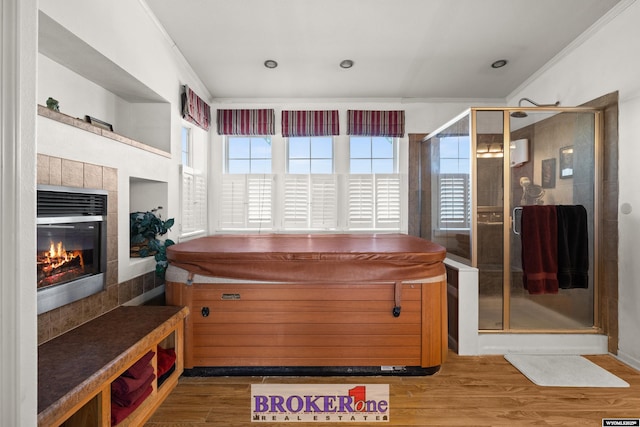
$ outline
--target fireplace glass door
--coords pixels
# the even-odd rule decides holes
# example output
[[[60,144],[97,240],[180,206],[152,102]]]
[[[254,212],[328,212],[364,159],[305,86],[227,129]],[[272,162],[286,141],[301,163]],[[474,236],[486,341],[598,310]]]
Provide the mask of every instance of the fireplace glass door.
[[[72,222],[41,224],[37,225],[37,288],[40,289],[73,281],[88,276],[97,274],[101,272],[101,250],[100,246],[101,230],[102,222],[91,221],[87,222]]]

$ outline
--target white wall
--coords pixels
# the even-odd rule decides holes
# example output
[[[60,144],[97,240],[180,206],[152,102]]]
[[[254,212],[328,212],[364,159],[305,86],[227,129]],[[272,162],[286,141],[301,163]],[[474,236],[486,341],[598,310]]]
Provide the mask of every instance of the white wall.
[[[0,224],[0,361],[0,426],[36,426],[37,390],[37,357],[36,276],[33,262],[36,249],[35,240],[35,199],[36,155],[35,126],[37,18],[37,2],[32,0],[3,0],[0,4],[0,153],[0,205],[2,216]]]
[[[640,48],[640,4],[634,0],[623,0],[622,4],[597,24],[592,29],[538,73],[509,96],[509,105],[516,105],[520,97],[528,97],[543,103],[560,101],[563,106],[579,105],[598,97],[619,90],[619,206],[627,203],[633,208],[630,214],[619,213],[619,358],[640,369],[640,340],[638,334],[640,327],[640,265],[637,253],[637,243],[640,239],[640,191],[637,184],[640,180],[640,169],[637,164],[640,157],[640,145],[637,140],[640,132],[640,58],[637,54]]]
[[[43,55],[39,55],[37,102],[44,105],[49,95],[59,100],[62,113],[81,118],[88,114],[114,124],[115,131],[134,138],[141,131],[153,139],[158,128],[163,133],[156,138],[165,138],[170,132],[169,145],[156,147],[171,153],[170,158],[142,150],[77,129],[43,117],[38,117],[38,153],[111,167],[118,169],[118,280],[121,282],[153,270],[155,263],[129,259],[129,211],[163,206],[162,218],[180,218],[179,193],[181,184],[179,177],[181,126],[185,123],[180,116],[180,104],[181,85],[187,84],[205,99],[211,97],[175,49],[167,40],[141,2],[100,2],[40,0],[39,9],[127,73],[171,104],[132,104]],[[146,202],[136,195],[146,190],[145,182],[163,194]],[[156,113],[164,113],[170,107],[170,116],[158,114],[162,118],[170,117],[160,126],[152,126],[153,132],[138,127],[149,127]],[[178,222],[167,237],[177,239],[179,226]],[[131,187],[140,187],[131,197],[137,198],[130,205]]]

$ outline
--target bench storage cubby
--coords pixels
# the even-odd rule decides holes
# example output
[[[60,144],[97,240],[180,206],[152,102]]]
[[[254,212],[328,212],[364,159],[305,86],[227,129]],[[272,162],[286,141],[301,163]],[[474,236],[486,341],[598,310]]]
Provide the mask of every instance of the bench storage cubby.
[[[132,307],[120,307],[40,345],[38,349],[38,425],[50,427],[61,426],[92,426],[109,427],[117,420],[119,426],[141,426],[175,387],[184,368],[183,355],[184,320],[189,311],[186,307],[136,306]],[[153,379],[136,399],[136,408],[123,416],[112,411],[112,390],[114,383],[142,360],[139,364],[148,373],[151,366]],[[159,353],[168,352],[175,353],[175,358],[162,382],[158,381]]]

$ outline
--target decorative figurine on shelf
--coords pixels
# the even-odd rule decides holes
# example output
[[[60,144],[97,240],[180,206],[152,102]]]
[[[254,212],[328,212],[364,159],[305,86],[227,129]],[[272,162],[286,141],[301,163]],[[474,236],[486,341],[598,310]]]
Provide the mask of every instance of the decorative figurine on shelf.
[[[51,97],[49,97],[46,102],[46,107],[54,111],[59,112],[59,102]]]

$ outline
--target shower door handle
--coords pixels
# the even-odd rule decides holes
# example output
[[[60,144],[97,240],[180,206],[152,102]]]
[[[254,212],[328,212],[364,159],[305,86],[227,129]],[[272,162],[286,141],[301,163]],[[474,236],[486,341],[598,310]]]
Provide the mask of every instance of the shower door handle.
[[[516,235],[520,235],[521,230],[518,230],[516,226],[517,222],[517,217],[516,212],[522,212],[523,208],[519,206],[513,209],[512,216],[512,229],[514,234]]]

